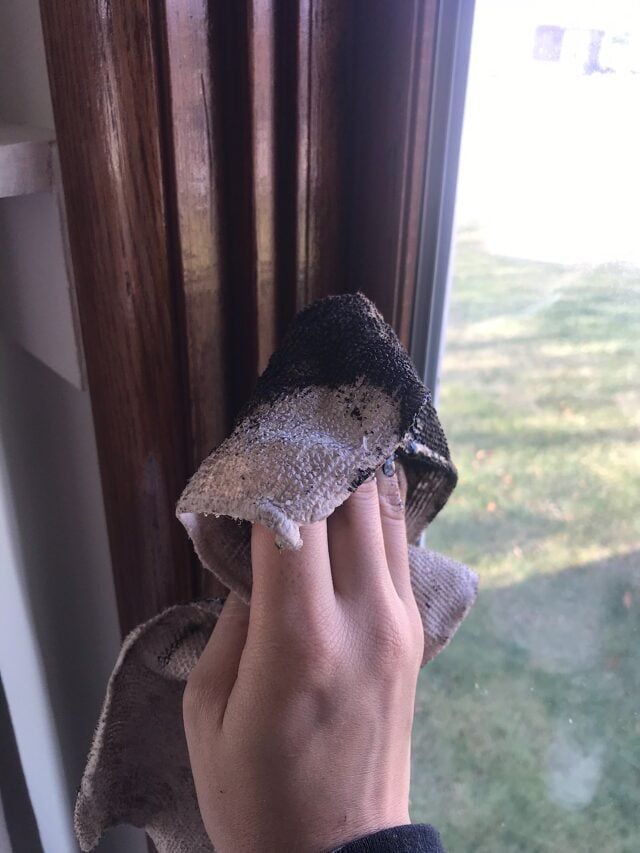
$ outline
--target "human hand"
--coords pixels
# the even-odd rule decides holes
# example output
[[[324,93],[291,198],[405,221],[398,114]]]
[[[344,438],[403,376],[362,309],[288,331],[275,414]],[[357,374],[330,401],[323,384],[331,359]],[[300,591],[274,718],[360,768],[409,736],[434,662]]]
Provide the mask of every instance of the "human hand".
[[[218,853],[247,853],[255,851],[326,851],[356,837],[409,822],[410,745],[416,683],[423,650],[423,631],[410,584],[404,514],[397,479],[378,472],[375,479],[362,485],[328,520],[302,527],[303,547],[298,551],[277,551],[271,531],[254,524],[252,535],[253,590],[250,610],[233,594],[229,596],[209,642],[188,681],[184,697],[184,722],[198,801],[207,831]]]

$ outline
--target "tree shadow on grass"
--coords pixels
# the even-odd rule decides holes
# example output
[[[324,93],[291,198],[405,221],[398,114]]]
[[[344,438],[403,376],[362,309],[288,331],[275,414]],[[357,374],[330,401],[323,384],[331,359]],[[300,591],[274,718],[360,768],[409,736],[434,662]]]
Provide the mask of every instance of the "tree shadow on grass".
[[[640,637],[640,550],[629,554],[572,568],[550,575],[539,575],[503,588],[481,590],[478,602],[448,649],[426,669],[419,683],[414,738],[412,813],[415,820],[429,820],[438,825],[450,849],[482,851],[552,851],[605,849],[620,853],[640,849],[640,829],[636,819],[640,775],[640,660],[636,654]]]
[[[514,645],[525,652],[530,666],[548,673],[566,674],[589,671],[605,671],[618,672],[625,662],[633,664],[630,673],[636,677],[640,669],[631,658],[640,636],[640,550],[630,554],[571,568],[550,575],[542,575],[499,589],[487,591],[487,604],[495,637],[502,642]]]

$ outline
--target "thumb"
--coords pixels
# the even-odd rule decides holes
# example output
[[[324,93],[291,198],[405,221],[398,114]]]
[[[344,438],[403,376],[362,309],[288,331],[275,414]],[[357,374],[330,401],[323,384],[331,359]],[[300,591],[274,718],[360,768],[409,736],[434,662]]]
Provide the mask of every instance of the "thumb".
[[[188,679],[184,702],[185,723],[189,724],[194,722],[194,715],[207,724],[221,725],[230,695],[236,680],[241,657],[245,646],[249,621],[249,608],[235,593],[230,593],[224,605],[215,627],[206,646]]]

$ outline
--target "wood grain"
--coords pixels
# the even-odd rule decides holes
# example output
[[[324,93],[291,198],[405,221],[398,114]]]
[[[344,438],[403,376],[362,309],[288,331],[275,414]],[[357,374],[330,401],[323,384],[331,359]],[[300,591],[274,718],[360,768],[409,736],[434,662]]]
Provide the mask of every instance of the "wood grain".
[[[349,227],[349,275],[351,288],[362,290],[374,301],[408,348],[416,277],[416,269],[420,231],[420,216],[428,142],[432,73],[438,0],[404,0],[400,3],[390,3],[385,0],[354,0],[354,20],[353,125],[350,135],[352,174]]]
[[[42,0],[41,6],[80,315],[97,440],[121,628],[124,632],[168,605],[192,597],[194,590],[189,547],[174,514],[174,505],[187,476],[185,398],[180,368],[180,329],[176,322],[175,295],[168,250],[157,59],[153,11],[148,1],[98,2]]]
[[[276,143],[275,102],[277,97],[275,71],[275,43],[274,39],[275,13],[274,3],[269,0],[251,0],[248,24],[249,77],[250,93],[249,107],[250,116],[253,188],[252,204],[255,217],[254,237],[255,241],[255,308],[257,316],[256,376],[263,371],[278,342],[278,307],[276,272],[276,168],[275,147]]]
[[[204,587],[185,535],[173,516],[174,501],[198,463],[225,435],[296,310],[322,295],[360,289],[372,297],[408,345],[413,302],[430,110],[431,79],[438,0],[138,0],[41,0],[80,314],[100,458],[116,587],[123,631],[169,604],[200,594]]]
[[[349,197],[348,160],[348,140],[353,128],[349,99],[349,88],[352,58],[352,5],[338,0],[318,0],[310,3],[308,54],[306,58],[306,81],[301,77],[301,100],[305,102],[308,125],[307,133],[301,137],[307,141],[306,164],[303,168],[307,180],[305,229],[306,257],[306,282],[305,303],[323,296],[348,290],[346,261],[348,240],[347,201]],[[305,154],[301,143],[300,154],[302,160]]]
[[[189,467],[192,472],[199,463],[226,435],[231,424],[227,403],[225,365],[227,334],[225,315],[225,275],[220,237],[222,211],[219,206],[222,158],[218,130],[220,121],[216,81],[212,78],[209,32],[209,3],[205,0],[166,0],[165,58],[170,84],[169,110],[173,172],[168,176],[173,185],[178,233],[174,235],[180,266],[184,327],[181,332],[184,345],[189,393],[191,440]]]

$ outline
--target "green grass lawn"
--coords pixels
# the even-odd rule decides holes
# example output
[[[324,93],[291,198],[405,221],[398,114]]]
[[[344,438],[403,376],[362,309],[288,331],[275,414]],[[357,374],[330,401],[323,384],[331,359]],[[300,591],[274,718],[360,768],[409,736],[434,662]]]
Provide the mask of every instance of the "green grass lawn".
[[[412,818],[435,823],[451,853],[521,851],[598,851],[636,853],[640,847],[640,269],[619,265],[579,268],[493,257],[483,248],[479,234],[468,228],[459,236],[439,409],[461,480],[448,506],[429,530],[428,544],[472,565],[481,575],[480,599],[449,648],[423,672],[419,686],[414,741]]]

